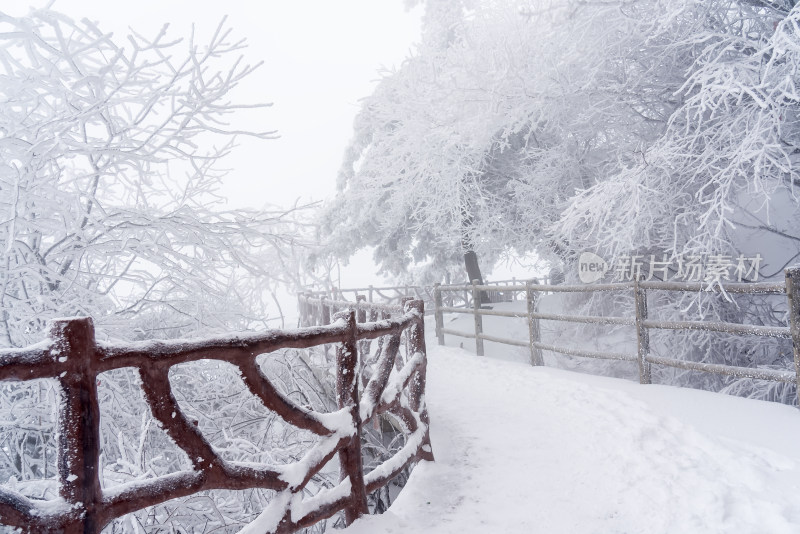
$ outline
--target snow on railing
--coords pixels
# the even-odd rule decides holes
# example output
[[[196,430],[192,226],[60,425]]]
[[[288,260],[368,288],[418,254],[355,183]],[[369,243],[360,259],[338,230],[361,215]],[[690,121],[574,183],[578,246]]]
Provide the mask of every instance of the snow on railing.
[[[529,281],[504,285],[437,285],[433,287],[434,299],[433,313],[435,318],[438,343],[443,346],[445,334],[475,339],[477,355],[484,355],[484,340],[529,348],[531,365],[543,365],[542,350],[569,355],[601,359],[634,361],[638,363],[640,382],[646,384],[651,382],[651,365],[655,364],[690,370],[796,384],[800,401],[800,267],[785,269],[785,282],[747,283],[734,283],[710,287],[701,283],[691,283],[644,281],[583,285],[547,285]],[[792,340],[795,370],[780,370],[693,362],[650,355],[650,329],[701,330],[734,334],[788,338]],[[783,327],[739,324],[726,322],[683,321],[664,321],[647,319],[647,290],[695,292],[710,291],[740,294],[786,294],[789,301],[790,327]],[[577,349],[541,343],[540,320],[560,321],[608,325],[626,325],[635,327],[637,334],[637,354],[627,354]],[[633,291],[635,307],[635,317],[610,317],[540,313],[536,310],[539,294],[561,292],[594,292],[598,291]],[[482,316],[493,316],[527,318],[529,329],[529,340],[523,341],[488,335],[483,332]],[[490,290],[505,294],[524,293],[527,304],[527,312],[502,311],[482,309],[479,292]],[[444,328],[443,313],[471,314],[474,318],[474,333]],[[445,305],[444,295],[451,293],[462,293],[466,291],[472,292],[471,307],[456,307]]]
[[[401,307],[370,308],[384,317],[378,321],[364,322],[365,307],[342,306],[347,309],[339,313],[316,325],[306,321],[303,328],[198,340],[158,341],[106,345],[95,340],[92,318],[76,318],[53,321],[48,340],[20,350],[0,350],[0,380],[57,379],[63,397],[58,416],[58,479],[60,497],[54,501],[30,498],[0,485],[0,523],[30,533],[97,534],[116,517],[170,500],[213,489],[271,489],[278,493],[268,506],[243,532],[290,533],[343,511],[347,525],[367,511],[367,494],[383,486],[416,460],[433,460],[430,444],[427,412],[424,402],[426,363],[423,302],[410,300]],[[173,365],[204,359],[222,360],[237,366],[249,391],[288,423],[317,435],[321,439],[299,461],[286,465],[241,464],[223,459],[181,408],[173,393],[167,373]],[[99,373],[130,366],[138,371],[144,396],[155,419],[192,462],[192,469],[130,484],[103,488],[100,481],[100,412],[97,383]],[[256,363],[256,356],[285,348],[303,348],[338,343],[336,359],[336,392],[339,411],[326,414],[304,408],[280,393]],[[408,437],[404,448],[365,477],[362,464],[361,426],[379,413],[393,414]],[[304,500],[302,489],[338,453],[341,484]],[[403,332],[409,346],[409,361],[399,367],[398,349]],[[371,340],[379,338],[375,362],[364,362]],[[363,389],[358,371],[371,365],[372,375]],[[325,302],[305,297],[305,307]]]

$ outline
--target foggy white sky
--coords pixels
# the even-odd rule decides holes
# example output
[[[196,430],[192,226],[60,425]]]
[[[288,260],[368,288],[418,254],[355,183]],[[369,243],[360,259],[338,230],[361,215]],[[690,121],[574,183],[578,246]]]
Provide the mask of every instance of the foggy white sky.
[[[248,102],[272,102],[272,108],[242,116],[246,124],[236,124],[255,130],[278,130],[279,140],[244,140],[224,163],[232,171],[226,180],[223,192],[232,207],[261,207],[266,203],[288,206],[297,201],[324,200],[334,194],[336,177],[345,148],[350,138],[359,100],[372,92],[380,71],[398,66],[413,50],[420,37],[421,7],[406,12],[403,0],[268,0],[264,1],[228,0],[55,0],[53,8],[77,20],[88,18],[99,23],[101,30],[113,32],[121,42],[131,28],[146,36],[155,35],[164,23],[170,23],[169,34],[172,38],[188,37],[194,22],[198,43],[215,29],[224,16],[236,39],[245,37],[250,45],[244,53],[247,64],[264,63],[240,88],[236,98]],[[341,288],[381,283],[368,250],[351,259],[350,265],[341,269]],[[0,9],[12,15],[25,15],[31,6],[44,7],[49,0],[3,0]],[[503,268],[496,270],[494,278],[527,275]]]
[[[227,0],[55,0],[53,8],[77,20],[88,18],[99,23],[101,29],[124,39],[129,27],[146,36],[154,35],[166,23],[170,23],[169,34],[174,38],[189,37],[193,22],[200,37],[213,32],[224,15],[237,38],[246,38],[249,44],[244,54],[247,63],[265,62],[240,89],[236,97],[248,102],[272,102],[272,108],[243,117],[252,130],[278,130],[280,139],[266,141],[245,139],[224,163],[231,170],[223,190],[231,207],[261,207],[266,203],[287,206],[297,201],[322,200],[333,195],[337,173],[351,133],[359,99],[370,94],[382,69],[399,66],[419,39],[421,8],[406,12],[403,0],[269,0],[263,1]],[[381,283],[367,251],[356,256],[349,267],[342,269],[342,287]],[[44,7],[49,0],[3,0],[0,9],[12,15],[25,15],[31,6]]]
[[[336,176],[351,130],[359,99],[371,92],[380,69],[399,65],[419,39],[421,10],[406,11],[402,0],[271,0],[263,1],[227,0],[113,0],[56,0],[52,8],[78,20],[85,17],[99,22],[100,28],[124,39],[129,27],[145,35],[154,35],[164,23],[170,23],[170,35],[177,38],[189,35],[193,22],[201,35],[211,33],[224,16],[237,37],[245,37],[250,45],[244,55],[248,63],[265,62],[236,96],[251,102],[273,102],[273,107],[254,116],[258,120],[249,124],[254,130],[279,130],[280,139],[269,141],[244,141],[225,163],[233,169],[224,192],[234,206],[261,207],[265,202],[287,205],[299,197],[320,200],[333,194]],[[48,0],[4,0],[0,9],[14,15],[24,15],[31,5],[42,8]]]

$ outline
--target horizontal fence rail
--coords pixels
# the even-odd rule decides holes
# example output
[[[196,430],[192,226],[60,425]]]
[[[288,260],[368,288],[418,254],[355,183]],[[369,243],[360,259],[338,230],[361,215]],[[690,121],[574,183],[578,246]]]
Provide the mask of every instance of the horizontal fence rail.
[[[533,280],[494,285],[474,283],[467,285],[435,285],[433,289],[433,313],[435,318],[438,343],[443,346],[446,335],[475,339],[477,355],[484,355],[484,341],[488,341],[529,348],[531,365],[543,365],[542,351],[589,358],[637,362],[639,369],[639,379],[642,384],[651,383],[651,365],[656,364],[681,369],[706,372],[730,376],[796,384],[800,402],[800,267],[785,269],[785,282],[739,283],[709,286],[699,283],[685,283],[635,280],[631,282],[575,285],[556,285],[540,284]],[[795,370],[782,370],[744,367],[688,361],[651,355],[649,332],[653,329],[680,330],[699,330],[742,335],[792,339]],[[712,292],[758,295],[786,295],[789,303],[789,327],[782,327],[705,321],[666,321],[647,319],[647,291]],[[540,320],[606,325],[635,326],[637,337],[637,354],[630,354],[586,350],[541,343]],[[541,313],[537,311],[540,295],[548,293],[607,292],[614,291],[633,292],[635,313],[633,317],[608,317],[584,315]],[[482,320],[483,316],[495,316],[528,319],[529,339],[524,341],[484,334]],[[481,307],[480,292],[490,290],[503,294],[523,294],[527,304],[527,310],[523,312],[485,309]],[[444,327],[443,313],[471,314],[474,318],[474,332],[466,332]],[[458,294],[471,292],[470,307],[456,307],[446,304],[448,293]]]
[[[407,298],[415,298],[424,301],[427,313],[433,313],[434,295],[434,286],[405,285],[380,287],[371,285],[366,287],[354,288],[335,288],[329,291],[316,291],[303,293],[304,296],[316,298],[323,297],[333,302],[346,302],[350,304],[364,300],[368,303],[377,303],[396,306]],[[512,301],[518,297],[514,291],[508,291],[505,286],[517,284],[516,278],[511,280],[487,281],[482,285],[483,302],[495,303]],[[450,292],[446,294],[444,303],[446,306],[463,309],[473,307],[473,297],[472,286],[468,284],[447,287],[460,288],[459,292]],[[534,279],[535,283],[547,283],[548,278]]]
[[[276,490],[276,497],[246,531],[262,533],[292,533],[344,510],[347,525],[367,511],[366,495],[386,485],[405,468],[420,460],[433,460],[429,437],[429,422],[424,400],[427,357],[424,338],[424,303],[410,299],[399,306],[363,309],[351,306],[315,325],[308,316],[303,328],[200,340],[156,341],[119,344],[96,342],[91,317],[53,321],[48,340],[21,350],[0,350],[0,380],[57,379],[63,398],[58,415],[58,476],[60,499],[52,501],[34,499],[0,486],[0,523],[31,533],[97,534],[115,518],[170,500],[213,489],[238,490],[256,488]],[[298,462],[286,465],[258,465],[225,461],[186,415],[174,395],[168,376],[171,366],[203,359],[221,360],[237,366],[249,391],[288,423],[319,436],[319,440]],[[193,469],[129,484],[100,488],[100,412],[97,387],[98,373],[129,366],[138,370],[145,399],[153,415],[172,440],[188,455]],[[280,393],[256,363],[256,356],[286,348],[306,348],[336,344],[336,393],[339,410],[332,413],[316,412],[299,405]],[[361,426],[380,413],[392,414],[407,435],[406,445],[391,458],[365,475],[362,467]],[[337,454],[340,462],[340,484],[303,500],[302,489]],[[372,339],[379,339],[378,349],[372,362],[364,362]],[[403,364],[398,357],[401,335],[408,344],[408,359]],[[304,297],[303,306],[323,308],[325,300]],[[370,367],[370,380],[360,380],[358,370]],[[367,310],[373,318],[369,323],[363,319]]]

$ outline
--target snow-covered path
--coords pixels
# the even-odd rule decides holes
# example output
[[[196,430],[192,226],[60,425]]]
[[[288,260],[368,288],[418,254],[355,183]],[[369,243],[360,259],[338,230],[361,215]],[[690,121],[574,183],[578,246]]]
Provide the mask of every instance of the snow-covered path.
[[[533,368],[517,363],[479,358],[463,350],[429,345],[428,401],[436,462],[418,464],[407,486],[385,515],[362,518],[347,530],[348,534],[411,533],[715,533],[800,533],[800,412],[787,406],[665,386],[642,386],[628,381],[583,375],[550,368]]]

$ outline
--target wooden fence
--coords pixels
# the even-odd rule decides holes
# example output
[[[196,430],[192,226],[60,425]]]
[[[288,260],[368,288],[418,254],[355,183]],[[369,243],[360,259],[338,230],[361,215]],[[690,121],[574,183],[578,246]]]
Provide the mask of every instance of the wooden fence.
[[[346,302],[354,302],[363,300],[368,303],[392,305],[398,305],[408,298],[415,298],[423,301],[427,304],[432,302],[432,287],[413,285],[387,286],[371,286],[359,288],[345,288],[347,289],[335,288],[329,292],[318,292],[313,295],[323,295],[327,298],[333,301]]]
[[[325,291],[308,292],[304,295],[318,297],[322,296],[333,301],[353,303],[364,301],[368,303],[376,303],[392,305],[396,305],[409,298],[424,300],[427,312],[433,314],[434,300],[434,286],[403,285],[395,286],[371,286],[356,288],[335,288],[329,292]],[[492,303],[505,302],[517,299],[516,292],[499,289],[504,286],[517,284],[517,279],[512,280],[488,281],[484,283],[485,301]],[[447,292],[443,297],[444,305],[450,307],[473,307],[473,294],[471,286],[462,284],[446,287],[467,287],[462,291]],[[535,283],[547,283],[548,278],[533,279]]]
[[[531,365],[543,365],[542,351],[546,351],[580,357],[637,362],[640,384],[651,383],[651,368],[653,364],[689,370],[796,384],[800,401],[800,267],[785,269],[785,282],[769,283],[733,283],[724,285],[725,292],[733,294],[786,294],[789,302],[789,327],[781,327],[700,321],[661,321],[648,319],[647,306],[647,291],[701,292],[709,289],[703,284],[647,281],[601,284],[569,285],[544,285],[528,281],[523,284],[507,285],[434,285],[434,313],[438,343],[443,346],[446,334],[475,339],[477,355],[484,355],[484,341],[488,341],[529,348]],[[653,329],[686,330],[702,330],[734,334],[788,338],[792,340],[795,370],[781,370],[762,368],[752,368],[688,361],[651,355],[649,332]],[[636,328],[637,354],[591,351],[542,343],[540,324],[541,320],[608,325],[628,325]],[[593,292],[598,291],[629,291],[633,293],[635,308],[634,317],[613,317],[539,313],[536,307],[541,294],[549,292]],[[484,334],[482,320],[483,316],[517,317],[527,319],[529,336],[526,342]],[[481,308],[479,292],[487,290],[523,294],[527,304],[526,312],[505,311]],[[471,314],[474,318],[474,333],[444,328],[443,313]],[[472,292],[471,306],[466,308],[446,306],[444,295],[450,292],[459,293]],[[721,288],[714,286],[713,290],[719,292]]]
[[[113,519],[140,509],[206,490],[264,488],[278,492],[272,502],[246,530],[255,533],[290,533],[343,511],[348,524],[367,511],[367,494],[380,488],[415,461],[433,459],[429,438],[427,413],[424,403],[426,360],[422,301],[407,301],[401,309],[383,310],[384,318],[370,322],[358,321],[356,311],[346,310],[313,327],[190,341],[157,341],[128,344],[97,343],[91,318],[54,321],[49,339],[21,350],[0,350],[0,380],[57,379],[62,393],[58,419],[58,475],[61,498],[55,501],[36,500],[0,486],[0,523],[31,533],[97,534]],[[237,366],[249,391],[288,423],[318,435],[320,440],[298,462],[284,466],[241,464],[224,460],[182,410],[173,393],[167,373],[172,366],[202,359],[222,360]],[[155,419],[192,462],[194,469],[124,485],[102,488],[100,481],[100,412],[96,380],[101,372],[132,366],[139,373],[145,398]],[[304,348],[336,344],[336,393],[339,411],[327,414],[305,409],[281,394],[257,365],[255,356],[285,348]],[[365,476],[362,465],[361,426],[380,413],[392,413],[408,435],[404,448]],[[340,462],[340,484],[303,501],[302,488],[337,454]],[[395,370],[402,335],[408,345],[408,360]],[[376,357],[367,363],[364,350],[378,337]],[[368,381],[357,371],[369,365],[371,374]],[[310,307],[315,300],[305,299],[304,306]]]

